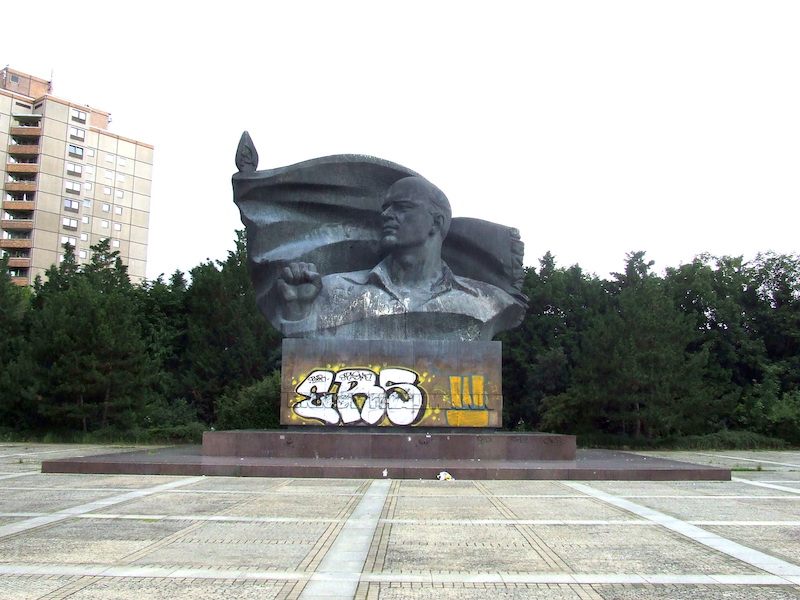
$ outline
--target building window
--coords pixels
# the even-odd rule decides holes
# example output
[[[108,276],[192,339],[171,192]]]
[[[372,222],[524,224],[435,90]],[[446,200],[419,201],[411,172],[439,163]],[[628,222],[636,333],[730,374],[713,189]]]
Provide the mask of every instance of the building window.
[[[103,192],[106,195],[111,195],[112,191],[112,188],[104,185]]]
[[[10,77],[12,83],[19,83],[19,76],[14,74],[11,74]]]
[[[92,190],[93,184],[90,182],[85,182],[84,185],[84,189],[88,191]]]
[[[125,181],[125,175],[121,173],[117,173],[116,176],[116,181],[122,183],[126,182]]]
[[[85,170],[86,174],[88,175],[93,174],[93,167],[90,165],[86,165]]]
[[[123,157],[118,157],[117,161],[118,165],[123,167],[126,166],[127,162],[125,158]]]
[[[2,230],[2,239],[31,239],[31,232],[14,232]]]
[[[69,155],[73,157],[83,159],[84,153],[84,149],[80,147],[73,145],[68,145],[68,151]]]
[[[87,208],[90,208],[91,206],[91,200],[87,199],[84,199],[83,202],[83,206]]]
[[[113,172],[109,170],[104,170],[104,175],[105,179],[113,179]]]
[[[73,229],[77,229],[78,225],[78,223],[77,219],[67,218],[69,217],[65,217],[63,218],[62,219],[62,226],[65,228]]]
[[[65,198],[63,202],[65,210],[76,211],[76,213],[79,209],[80,205],[79,201],[75,200],[67,199]]]
[[[116,191],[115,189],[115,194],[116,198],[122,199],[124,197],[124,193],[123,190],[121,190],[117,189]]]
[[[106,154],[105,157],[106,162],[111,163],[113,164],[115,161],[115,156],[111,154]]]
[[[120,246],[120,241],[118,240],[112,240],[112,247],[117,248],[121,247]]]
[[[111,205],[107,203],[103,203],[102,206],[102,211],[105,212],[109,212],[111,209]]]
[[[86,151],[87,156],[92,157],[96,156],[95,155],[95,150],[92,148],[87,148]]]
[[[73,108],[71,111],[72,120],[78,122],[82,123],[86,123],[87,117],[87,113]]]
[[[78,194],[82,191],[83,187],[80,182],[76,182],[67,180],[65,183],[65,188],[67,192],[72,193]]]
[[[71,138],[83,141],[85,139],[86,131],[75,127],[69,127],[69,134]]]
[[[109,229],[109,221],[105,220],[101,220],[101,228],[107,229],[108,227]]]
[[[67,173],[74,176],[82,176],[83,166],[68,162],[66,166]]]
[[[86,259],[87,257],[87,251],[85,250],[80,250],[78,254],[80,259]]]
[[[86,242],[88,242],[89,238],[89,235],[86,233],[81,233],[80,236],[81,241]]]
[[[121,231],[122,228],[120,223],[114,223],[113,225],[113,229],[116,231]]]
[[[90,222],[90,217],[85,215],[81,218],[83,224],[89,224]]]
[[[67,236],[62,236],[61,239],[61,244],[69,244],[74,247],[78,244],[76,238]]]
[[[123,208],[120,206],[115,206],[114,209],[114,213],[118,215],[122,215],[123,211]]]

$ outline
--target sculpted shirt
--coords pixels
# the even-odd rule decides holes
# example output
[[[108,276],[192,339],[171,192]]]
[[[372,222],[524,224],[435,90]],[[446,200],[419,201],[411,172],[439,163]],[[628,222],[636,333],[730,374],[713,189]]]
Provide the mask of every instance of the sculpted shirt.
[[[426,292],[416,289],[412,299],[393,284],[388,273],[386,258],[371,270],[327,275],[322,278],[322,290],[313,303],[308,317],[295,321],[281,319],[281,332],[288,337],[358,339],[429,339],[476,341],[490,341],[497,332],[516,327],[523,318],[525,310],[517,301],[504,291],[490,284],[454,275],[446,264],[442,261],[442,277]]]

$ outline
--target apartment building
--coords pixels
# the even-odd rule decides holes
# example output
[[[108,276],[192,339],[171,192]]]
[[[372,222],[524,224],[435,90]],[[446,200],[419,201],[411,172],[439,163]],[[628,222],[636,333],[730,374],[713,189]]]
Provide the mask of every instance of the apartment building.
[[[72,244],[79,264],[91,260],[90,246],[105,238],[109,238],[112,250],[118,250],[133,282],[145,279],[153,155],[153,146],[109,132],[110,113],[53,96],[51,82],[6,67],[0,71],[0,164],[3,185],[0,228],[0,248],[8,257],[13,280],[20,285],[31,285],[36,277],[62,258],[64,243]]]

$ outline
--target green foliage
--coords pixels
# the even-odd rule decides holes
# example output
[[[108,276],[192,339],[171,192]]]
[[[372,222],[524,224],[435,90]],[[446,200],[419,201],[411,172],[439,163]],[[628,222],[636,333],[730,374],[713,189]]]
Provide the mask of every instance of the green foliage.
[[[243,232],[238,232],[235,251],[230,252],[225,262],[205,262],[191,270],[192,282],[185,294],[186,335],[184,384],[188,393],[188,399],[196,406],[200,419],[206,423],[216,422],[215,405],[218,398],[229,391],[244,387],[260,379],[276,367],[279,356],[279,335],[258,312],[255,296],[246,266],[246,246]]]
[[[796,255],[760,254],[750,263],[739,257],[701,257],[657,276],[642,251],[629,254],[623,271],[604,281],[576,266],[559,268],[550,252],[525,272],[524,289],[531,306],[520,328],[503,333],[504,423],[519,431],[576,432],[582,445],[648,448],[748,448],[800,444],[800,259]],[[153,442],[198,442],[206,428],[279,428],[280,392],[280,337],[258,313],[247,269],[244,234],[238,231],[235,248],[224,261],[206,261],[190,271],[133,286],[117,254],[104,241],[94,247],[91,264],[80,266],[67,245],[63,259],[29,290],[11,284],[6,260],[0,260],[0,418],[2,439]]]
[[[29,348],[27,315],[30,309],[30,290],[16,286],[10,279],[8,268],[8,258],[3,256],[0,260],[0,341],[0,419],[0,426],[13,431],[23,431],[39,427],[36,410],[37,382],[33,374],[34,367],[31,361]]]
[[[542,398],[543,428],[580,433],[600,432],[651,438],[668,436],[701,430],[702,426],[696,422],[697,413],[690,408],[702,405],[701,374],[707,356],[702,352],[688,353],[693,330],[686,316],[680,313],[665,296],[662,281],[649,273],[650,264],[643,261],[643,253],[629,254],[625,274],[618,274],[616,281],[608,283],[610,305],[604,312],[598,312],[582,336],[580,345],[574,356],[575,364],[571,386],[560,394]]]
[[[785,440],[748,431],[722,430],[711,434],[649,439],[645,438],[598,433],[591,433],[578,435],[577,440],[578,446],[582,448],[611,448],[623,450],[747,450],[785,449],[790,446]]]
[[[607,300],[600,280],[593,276],[588,276],[576,265],[566,269],[556,268],[554,257],[548,252],[540,261],[540,269],[527,268],[523,290],[530,300],[528,312],[520,327],[503,334],[500,338],[503,343],[503,391],[505,402],[504,423],[520,424],[530,431],[541,426],[541,403],[544,396],[554,396],[565,391],[571,379],[575,353],[581,338],[595,315],[604,309]]]
[[[216,429],[275,429],[280,427],[280,395],[281,375],[279,370],[274,370],[270,375],[246,387],[227,393],[218,399],[216,410],[217,418]]]
[[[49,269],[47,281],[39,286],[31,315],[30,348],[38,373],[39,393],[37,409],[50,428],[79,429],[84,432],[110,428],[122,431],[133,428],[147,397],[152,364],[143,341],[132,287],[117,252],[110,252],[108,239],[92,247],[92,262],[83,269],[77,269],[71,245],[65,244],[65,257],[60,266]]]
[[[788,445],[784,439],[772,437],[749,431],[741,431],[723,430],[716,433],[699,436],[688,436],[674,441],[665,447],[677,450],[709,450],[713,449],[726,450],[786,449]]]

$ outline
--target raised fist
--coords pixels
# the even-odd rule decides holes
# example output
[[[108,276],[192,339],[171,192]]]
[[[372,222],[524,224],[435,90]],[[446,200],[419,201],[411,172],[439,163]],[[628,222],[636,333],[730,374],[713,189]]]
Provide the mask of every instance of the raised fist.
[[[319,294],[322,288],[322,279],[313,263],[294,262],[283,268],[277,282],[277,289],[286,309],[286,317],[295,320],[304,318],[310,305]]]

